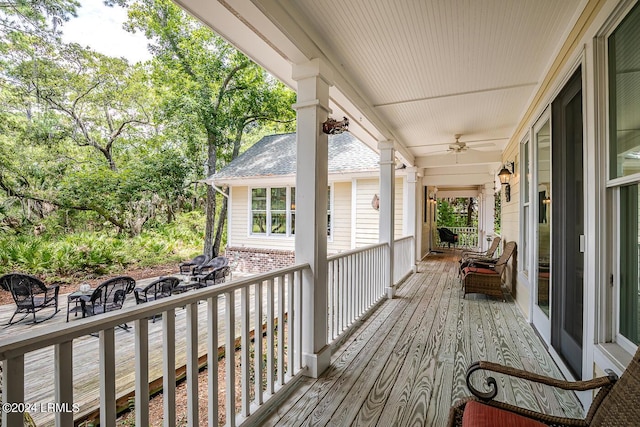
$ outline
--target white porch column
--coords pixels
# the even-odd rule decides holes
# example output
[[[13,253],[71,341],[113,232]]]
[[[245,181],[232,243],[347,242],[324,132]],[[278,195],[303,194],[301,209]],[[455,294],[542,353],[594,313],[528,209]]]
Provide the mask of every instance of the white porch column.
[[[490,244],[486,240],[486,236],[495,236],[495,197],[494,182],[491,183],[486,183],[483,192],[483,196],[484,216],[483,214],[484,224],[483,228],[484,232],[483,241],[481,247],[486,250]]]
[[[394,218],[395,204],[395,153],[393,141],[381,141],[377,144],[380,151],[380,196],[379,211],[380,215],[379,220],[379,243],[388,243],[388,256],[386,260],[384,280],[386,284],[388,298],[393,298],[395,291],[395,287],[393,282],[394,264],[394,226],[395,222]]]
[[[421,184],[418,168],[410,166],[407,170],[407,185],[408,189],[407,194],[407,212],[405,212],[405,219],[407,226],[407,234],[414,236],[414,245],[413,268],[414,274],[417,270],[417,263],[420,259],[421,245],[421,239],[422,235],[421,228],[422,223],[421,216],[422,209]]]
[[[293,107],[297,112],[297,166],[296,189],[296,224],[295,249],[296,263],[308,263],[311,268],[302,274],[303,300],[302,350],[303,362],[307,368],[305,374],[317,378],[330,364],[330,348],[327,344],[327,305],[328,301],[327,282],[327,198],[328,176],[328,136],[321,131],[323,122],[328,118],[329,89],[332,77],[331,70],[317,58],[306,63],[294,65],[293,77],[297,82],[297,102]]]

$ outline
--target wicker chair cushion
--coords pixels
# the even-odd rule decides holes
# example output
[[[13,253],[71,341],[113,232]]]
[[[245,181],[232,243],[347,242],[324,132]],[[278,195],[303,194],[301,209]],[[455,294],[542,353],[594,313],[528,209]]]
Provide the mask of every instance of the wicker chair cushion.
[[[537,421],[511,412],[506,411],[475,401],[469,401],[466,405],[464,412],[462,424],[463,427],[540,427],[546,425]]]
[[[477,267],[466,267],[463,271],[463,275],[470,274],[468,273],[482,274],[486,274],[495,275],[498,273],[494,270],[489,268]]]

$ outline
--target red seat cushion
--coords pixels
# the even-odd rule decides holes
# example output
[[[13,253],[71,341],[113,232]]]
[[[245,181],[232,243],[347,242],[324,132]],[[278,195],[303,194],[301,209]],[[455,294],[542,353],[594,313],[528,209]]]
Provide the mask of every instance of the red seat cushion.
[[[546,425],[529,418],[500,409],[475,401],[470,401],[465,406],[462,425],[464,427],[539,427]]]
[[[540,272],[539,275],[539,277],[544,278],[548,278],[550,277],[550,273],[548,272]]]
[[[468,266],[470,267],[466,267],[462,270],[465,275],[469,273],[484,274],[490,274],[495,275],[498,273],[494,270],[489,268]]]

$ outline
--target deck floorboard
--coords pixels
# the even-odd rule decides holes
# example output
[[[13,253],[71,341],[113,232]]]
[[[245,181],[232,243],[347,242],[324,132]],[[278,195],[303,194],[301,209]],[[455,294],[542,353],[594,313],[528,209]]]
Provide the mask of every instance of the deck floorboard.
[[[502,363],[559,378],[563,377],[533,329],[522,316],[512,299],[500,300],[482,296],[469,295],[463,300],[455,256],[446,253],[429,256],[419,264],[418,273],[410,277],[400,288],[396,298],[383,303],[376,314],[369,319],[335,351],[330,369],[318,379],[308,381],[264,421],[264,425],[301,426],[364,426],[413,425],[436,426],[446,424],[449,409],[453,402],[470,395],[466,388],[464,376],[468,365],[479,359]],[[496,375],[500,390],[499,397],[533,409],[571,417],[581,417],[584,411],[574,393],[535,387],[518,380]]]

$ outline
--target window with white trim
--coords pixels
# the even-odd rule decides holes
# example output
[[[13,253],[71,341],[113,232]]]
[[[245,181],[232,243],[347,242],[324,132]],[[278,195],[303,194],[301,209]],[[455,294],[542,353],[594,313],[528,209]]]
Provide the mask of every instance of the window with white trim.
[[[634,347],[640,344],[640,48],[640,4],[636,4],[607,39],[609,132],[608,186],[611,193],[612,209],[616,223],[613,233],[615,256],[612,260],[616,287],[616,341],[622,346],[632,351]]]
[[[262,188],[251,188],[250,230],[250,234],[255,235],[282,236],[291,236],[295,235],[296,201],[296,191],[295,187],[262,187]],[[328,224],[327,231],[327,236],[331,237],[332,231],[332,195],[331,186],[328,187],[327,215]]]

